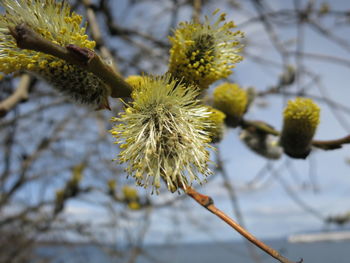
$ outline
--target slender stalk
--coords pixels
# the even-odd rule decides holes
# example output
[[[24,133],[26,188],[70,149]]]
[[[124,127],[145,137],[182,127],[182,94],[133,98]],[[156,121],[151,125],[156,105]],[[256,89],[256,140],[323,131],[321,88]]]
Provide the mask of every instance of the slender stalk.
[[[0,101],[0,118],[5,117],[8,112],[20,103],[27,100],[29,95],[28,96],[30,83],[31,80],[29,75],[25,74],[21,77],[21,78],[17,88],[9,97],[2,101]]]
[[[192,18],[193,16],[193,21],[197,23],[200,23],[200,18],[202,6],[202,1],[200,0],[193,0],[193,13]]]
[[[279,252],[270,247],[258,239],[241,226],[231,218],[215,206],[213,199],[209,196],[198,193],[196,190],[189,186],[185,186],[184,189],[185,193],[192,198],[198,203],[214,214],[226,223],[248,240],[255,245],[277,260],[282,263],[295,263],[297,262],[291,261],[285,257],[279,254]],[[296,263],[304,262],[302,258],[301,260]]]

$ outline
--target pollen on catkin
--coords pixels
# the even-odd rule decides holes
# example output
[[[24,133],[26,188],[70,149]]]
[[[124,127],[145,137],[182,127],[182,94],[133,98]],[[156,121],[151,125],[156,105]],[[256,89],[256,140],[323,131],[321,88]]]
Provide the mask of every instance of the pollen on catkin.
[[[289,100],[284,112],[283,128],[281,134],[280,143],[283,148],[285,153],[292,157],[297,158],[306,158],[310,151],[311,142],[320,121],[320,109],[311,99],[298,97],[294,100]]]
[[[140,198],[139,197],[137,190],[135,188],[125,185],[122,189],[124,200],[129,201],[136,201]]]
[[[132,88],[132,92],[131,97],[133,98],[135,93],[139,92],[140,88],[144,85],[145,80],[149,78],[148,76],[144,75],[143,76],[139,75],[129,75],[125,80]]]
[[[235,127],[241,119],[243,115],[247,110],[248,98],[247,92],[244,89],[240,88],[238,84],[224,83],[215,88],[213,93],[213,97],[214,107],[220,110],[226,114],[226,122],[231,126]]]
[[[85,28],[82,24],[82,17],[71,11],[69,6],[65,0],[60,2],[53,0],[0,0],[0,6],[5,9],[5,13],[0,16],[0,72],[7,74],[13,73],[19,71],[26,71],[44,79],[58,90],[76,101],[80,103],[93,105],[101,108],[107,104],[107,98],[110,92],[108,86],[95,75],[56,57],[39,52],[18,48],[15,40],[9,32],[9,27],[15,27],[20,24],[24,23],[37,33],[46,39],[56,44],[64,47],[69,44],[73,44],[79,47],[93,49],[95,45],[95,41],[90,41],[85,33]]]
[[[206,106],[210,114],[208,118],[212,125],[206,129],[209,132],[211,141],[213,143],[219,142],[223,138],[225,126],[224,121],[226,117],[226,114],[221,111],[210,106]]]
[[[232,72],[232,68],[234,68],[236,63],[240,62],[244,58],[237,54],[241,51],[242,47],[238,39],[244,36],[241,31],[230,31],[236,26],[232,21],[225,22],[226,13],[222,13],[213,24],[210,18],[206,17],[204,24],[193,22],[182,22],[175,31],[173,36],[169,38],[172,45],[170,50],[169,71],[175,78],[182,79],[184,82],[198,86],[202,90],[208,88],[208,86],[219,79],[228,77]],[[217,14],[219,10],[216,10],[213,15]]]
[[[150,186],[158,193],[162,179],[170,191],[174,192],[180,187],[185,187],[195,180],[200,183],[202,182],[198,174],[206,176],[211,173],[208,167],[210,134],[205,130],[212,124],[207,120],[211,113],[195,99],[200,91],[194,87],[188,87],[182,83],[173,79],[168,74],[161,77],[146,77],[138,92],[134,93],[133,97],[134,101],[126,105],[126,110],[117,117],[111,120],[117,123],[110,132],[116,139],[122,150],[117,159],[122,163],[127,163],[126,172],[136,179],[137,184],[146,187]]]

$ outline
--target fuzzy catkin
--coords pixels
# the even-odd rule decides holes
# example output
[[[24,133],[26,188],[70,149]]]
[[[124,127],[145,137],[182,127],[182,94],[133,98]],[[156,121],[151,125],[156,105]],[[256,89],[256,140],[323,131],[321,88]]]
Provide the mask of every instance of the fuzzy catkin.
[[[66,1],[60,2],[53,0],[0,0],[0,6],[5,9],[5,13],[0,16],[0,72],[7,74],[23,71],[34,74],[36,76],[42,78],[68,97],[79,103],[91,105],[97,108],[103,108],[108,106],[107,98],[110,93],[109,87],[95,75],[65,61],[47,54],[30,50],[18,48],[15,40],[9,31],[9,27],[15,27],[23,23],[47,40],[51,41],[54,44],[64,47],[68,45],[74,45],[81,48],[93,49],[95,46],[95,41],[90,41],[85,33],[85,28],[82,24],[82,17],[71,11],[69,6]]]

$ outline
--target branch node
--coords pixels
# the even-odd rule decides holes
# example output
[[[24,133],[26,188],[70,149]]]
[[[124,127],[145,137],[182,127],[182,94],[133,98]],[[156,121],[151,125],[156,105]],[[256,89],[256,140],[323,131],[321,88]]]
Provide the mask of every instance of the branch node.
[[[94,58],[95,54],[91,49],[86,48],[77,46],[73,44],[70,44],[66,46],[66,48],[70,54],[76,58],[77,60],[81,61],[84,65],[88,65],[93,58]]]

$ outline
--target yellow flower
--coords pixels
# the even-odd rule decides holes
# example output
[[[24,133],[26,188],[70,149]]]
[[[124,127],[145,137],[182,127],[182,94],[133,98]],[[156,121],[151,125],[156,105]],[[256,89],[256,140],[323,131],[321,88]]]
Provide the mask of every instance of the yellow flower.
[[[111,179],[107,181],[107,185],[108,193],[109,195],[114,196],[115,194],[116,185],[117,185],[116,181],[112,179]]]
[[[123,150],[119,153],[119,161],[123,163],[128,162],[126,172],[134,177],[139,185],[147,187],[151,184],[153,189],[158,190],[162,178],[170,191],[175,191],[179,187],[183,187],[195,180],[200,182],[197,172],[206,176],[210,174],[208,167],[209,155],[208,149],[210,140],[209,134],[204,130],[211,125],[207,120],[210,113],[205,107],[200,105],[195,99],[198,95],[198,90],[193,87],[187,87],[183,84],[171,79],[170,74],[162,77],[146,77],[140,90],[134,94],[134,101],[126,107],[125,112],[117,118],[111,120],[119,123],[111,130],[112,135],[117,138],[117,142]]]
[[[123,194],[124,198],[124,201],[127,205],[129,209],[133,210],[137,210],[141,209],[141,207],[140,198],[136,189],[131,187],[127,185],[125,185],[122,189]]]
[[[289,99],[287,106],[284,111],[284,118],[283,127],[281,135],[280,142],[283,148],[285,153],[292,157],[297,158],[306,158],[310,151],[311,142],[320,121],[320,109],[311,99],[298,97],[293,101]]]
[[[223,138],[224,128],[225,128],[224,121],[226,117],[225,113],[224,113],[221,111],[209,106],[206,106],[210,114],[208,118],[208,120],[213,124],[206,130],[209,132],[211,140],[212,143],[218,142]]]
[[[134,97],[134,93],[139,91],[140,89],[144,84],[145,79],[147,79],[150,77],[146,76],[134,75],[130,75],[124,80],[131,86],[133,90],[131,95],[132,99]]]
[[[2,0],[0,3],[6,12],[0,16],[0,72],[7,74],[22,70],[27,71],[41,77],[51,84],[60,91],[76,101],[81,103],[99,106],[104,106],[108,105],[107,98],[110,92],[108,87],[95,75],[55,57],[39,52],[18,48],[15,40],[9,32],[9,27],[14,27],[20,24],[25,23],[33,30],[46,39],[56,44],[64,47],[69,44],[73,44],[79,47],[93,49],[95,45],[95,41],[89,41],[88,37],[85,33],[85,27],[81,27],[82,21],[82,17],[71,11],[69,6],[66,1],[60,2],[53,0]]]
[[[133,201],[128,203],[128,208],[131,210],[140,210],[141,208],[141,204],[139,202]]]
[[[134,201],[139,199],[138,193],[137,190],[129,186],[125,185],[122,189],[123,195],[124,195],[124,199],[130,202],[130,201]]]
[[[227,117],[226,120],[228,124],[235,127],[241,119],[243,115],[247,110],[248,98],[247,92],[243,89],[240,88],[238,84],[224,83],[215,88],[213,93],[214,107],[220,110],[225,113]]]
[[[138,89],[142,86],[143,80],[143,76],[137,75],[131,75],[129,76],[125,79],[126,82],[131,85],[133,89]]]
[[[173,76],[188,83],[197,85],[201,89],[205,89],[215,81],[228,76],[233,72],[230,70],[236,66],[233,64],[240,62],[243,58],[236,53],[240,52],[242,47],[237,39],[242,37],[243,33],[239,31],[232,32],[231,29],[235,27],[232,21],[222,24],[225,20],[225,13],[222,13],[214,23],[207,16],[205,22],[201,24],[194,22],[189,23],[187,22],[180,23],[179,28],[174,31],[174,36],[169,38],[172,45],[170,52],[169,71]],[[214,15],[219,11],[217,10],[212,14]]]
[[[113,192],[115,189],[117,184],[115,180],[111,179],[112,180],[108,180],[107,183],[108,189],[112,190]]]

